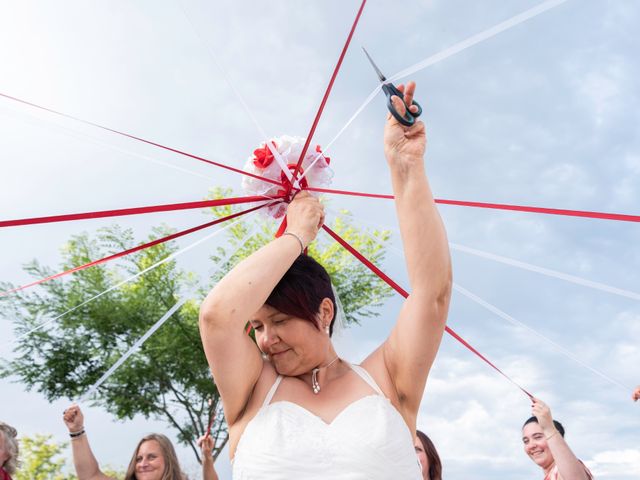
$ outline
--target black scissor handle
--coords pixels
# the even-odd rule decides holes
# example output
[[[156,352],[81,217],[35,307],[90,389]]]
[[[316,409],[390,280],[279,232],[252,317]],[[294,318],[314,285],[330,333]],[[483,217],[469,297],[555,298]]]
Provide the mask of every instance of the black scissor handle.
[[[419,109],[415,112],[411,112],[405,102],[405,115],[403,116],[399,114],[393,105],[391,98],[394,95],[398,96],[404,103],[404,94],[396,88],[392,83],[383,83],[382,88],[388,99],[387,106],[389,111],[399,123],[405,126],[412,126],[415,122],[415,118],[419,117],[422,112],[422,108],[417,102],[413,101],[411,105],[416,105]]]

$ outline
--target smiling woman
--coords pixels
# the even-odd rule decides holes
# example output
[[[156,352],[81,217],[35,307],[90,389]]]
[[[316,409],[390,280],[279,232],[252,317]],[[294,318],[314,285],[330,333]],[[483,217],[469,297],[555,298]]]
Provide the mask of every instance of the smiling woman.
[[[172,443],[166,436],[159,434],[149,434],[140,440],[134,451],[125,476],[125,480],[186,480],[186,476],[181,469]],[[102,472],[92,452],[84,426],[84,417],[79,407],[74,404],[65,410],[63,417],[64,422],[69,430],[75,469],[79,480],[112,480]]]
[[[556,420],[552,419],[550,408],[542,401],[534,398],[532,408],[532,416],[523,424],[522,435],[525,453],[539,466],[543,469],[545,475],[544,480],[592,480],[593,476],[586,466],[575,456],[564,439],[565,431],[561,423]]]

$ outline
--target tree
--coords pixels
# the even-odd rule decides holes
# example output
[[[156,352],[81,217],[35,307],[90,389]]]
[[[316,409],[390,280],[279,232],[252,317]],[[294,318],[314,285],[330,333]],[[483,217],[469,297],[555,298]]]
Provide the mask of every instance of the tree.
[[[15,480],[71,480],[76,478],[71,475],[65,475],[63,471],[66,463],[64,457],[59,457],[65,449],[66,445],[62,443],[56,443],[51,441],[51,435],[36,435],[32,437],[25,436],[20,439],[21,452],[20,453],[20,467],[15,476]]]
[[[72,474],[65,474],[64,472],[69,470],[65,458],[67,455],[60,457],[66,450],[69,444],[53,442],[51,435],[42,435],[38,434],[32,437],[24,436],[20,438],[20,466],[15,476],[15,480],[77,480],[76,476]],[[121,478],[124,476],[123,472],[116,471],[112,469],[107,468],[102,471],[107,475],[113,478]]]
[[[14,376],[30,390],[34,388],[48,399],[78,398],[158,319],[170,308],[185,291],[195,288],[204,296],[213,283],[198,284],[194,275],[182,271],[172,259],[128,283],[64,315],[50,326],[26,336],[16,347],[16,359],[1,364],[0,377]],[[215,446],[213,454],[216,458],[228,440],[219,394],[212,380],[200,342],[198,327],[198,302],[190,299],[99,388],[93,401],[120,419],[129,419],[138,414],[166,421],[175,429],[180,442],[191,447],[200,462],[196,438],[205,433],[210,419]],[[0,299],[0,307],[5,315],[14,319],[16,336],[25,333],[48,317],[57,317],[125,278],[154,264],[177,250],[176,243],[169,242],[129,255],[118,265],[104,264],[80,271],[67,278],[45,282],[40,292],[24,291]],[[347,252],[325,236],[310,246],[309,253],[326,267],[344,304],[346,324],[358,323],[363,318],[376,315],[375,308],[391,293],[389,288]],[[85,234],[72,237],[63,250],[63,270],[131,247],[135,244],[132,232],[115,226],[99,230],[95,238]],[[218,249],[211,259],[217,262],[229,257],[212,281],[216,281],[231,267],[272,238],[277,225],[271,220],[240,220],[229,229],[226,246]],[[343,211],[332,227],[365,255],[378,263],[385,258],[384,244],[389,240],[389,232],[358,230],[348,224],[349,214]],[[51,275],[55,271],[34,261],[24,268],[36,278]],[[236,206],[212,209],[213,215],[220,217],[239,210]],[[165,226],[154,229],[150,239],[170,234],[170,229]],[[228,196],[230,192],[218,189],[213,192],[214,197]],[[3,290],[12,286],[4,283]]]

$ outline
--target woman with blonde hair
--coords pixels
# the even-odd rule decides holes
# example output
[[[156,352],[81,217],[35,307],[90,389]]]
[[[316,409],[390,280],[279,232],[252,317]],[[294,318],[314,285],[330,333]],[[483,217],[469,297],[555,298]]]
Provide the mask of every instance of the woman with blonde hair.
[[[4,422],[0,422],[0,480],[11,480],[11,475],[15,474],[17,466],[19,449],[17,439],[17,430]]]
[[[181,469],[172,443],[166,436],[159,434],[149,434],[141,439],[137,445],[130,462],[124,480],[186,480],[186,476]],[[112,480],[101,471],[91,449],[84,426],[84,418],[79,406],[73,404],[64,413],[63,420],[69,431],[75,468],[79,480]]]

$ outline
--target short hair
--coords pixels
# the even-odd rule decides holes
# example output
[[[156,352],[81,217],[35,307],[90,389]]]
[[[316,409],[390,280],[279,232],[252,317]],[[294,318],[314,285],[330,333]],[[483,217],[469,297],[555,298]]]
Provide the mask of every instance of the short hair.
[[[556,429],[560,434],[563,438],[565,434],[565,430],[563,426],[559,421],[553,419],[553,423]],[[537,417],[533,416],[528,419],[525,422],[522,427],[524,429],[525,426],[530,423],[539,423]]]
[[[142,438],[136,446],[125,476],[125,480],[136,480],[135,468],[139,449],[144,442],[155,440],[160,446],[165,464],[165,468],[161,480],[185,480],[187,477],[182,471],[174,448],[172,443],[165,435],[153,433]]]
[[[442,480],[442,466],[441,461],[434,444],[428,436],[420,430],[416,430],[416,434],[422,445],[429,462],[429,480]]]
[[[5,423],[0,421],[0,433],[4,438],[5,447],[9,455],[9,457],[1,467],[10,475],[15,474],[18,464],[19,445],[17,439],[17,432],[15,428]]]
[[[297,258],[272,291],[265,303],[280,312],[311,322],[316,328],[320,329],[317,318],[322,301],[327,297],[332,301],[334,308],[334,314],[331,320],[329,333],[332,335],[337,311],[335,298],[329,274],[323,266],[311,257],[303,254]]]

